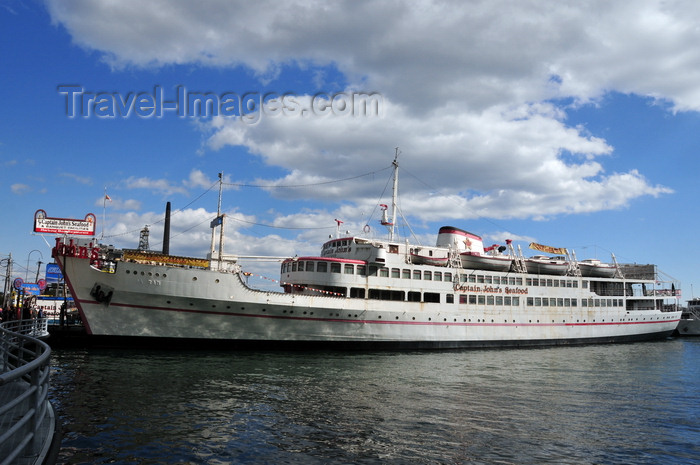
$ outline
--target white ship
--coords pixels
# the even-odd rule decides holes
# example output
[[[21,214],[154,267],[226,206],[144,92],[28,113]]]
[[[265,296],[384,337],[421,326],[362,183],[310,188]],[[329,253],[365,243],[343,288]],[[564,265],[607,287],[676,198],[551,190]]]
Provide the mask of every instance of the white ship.
[[[442,228],[435,246],[412,245],[394,236],[398,166],[395,158],[392,218],[381,220],[388,227],[388,238],[380,240],[360,235],[334,238],[324,243],[319,256],[286,258],[281,264],[281,293],[249,287],[245,271],[234,256],[223,255],[221,242],[216,250],[214,237],[223,237],[224,215],[219,215],[212,223],[212,251],[206,260],[107,247],[94,241],[57,237],[53,255],[61,268],[89,335],[130,343],[151,340],[159,344],[169,340],[188,348],[192,343],[213,342],[232,347],[269,347],[402,349],[488,347],[603,343],[648,340],[670,336],[681,318],[674,283],[661,281],[654,265],[619,265],[617,277],[583,277],[576,265],[567,267],[567,274],[547,274],[548,267],[537,267],[537,271],[508,243],[510,267],[495,270],[489,264],[480,267],[477,261],[464,261],[464,251],[483,251],[480,237],[453,227]]]

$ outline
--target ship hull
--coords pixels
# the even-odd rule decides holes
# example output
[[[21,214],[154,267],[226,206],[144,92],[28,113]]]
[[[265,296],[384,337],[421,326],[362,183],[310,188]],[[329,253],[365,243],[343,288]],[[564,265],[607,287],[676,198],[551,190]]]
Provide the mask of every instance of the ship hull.
[[[677,327],[677,334],[681,336],[700,336],[700,319],[681,319]]]
[[[121,262],[110,272],[99,271],[84,258],[57,255],[88,334],[111,341],[156,340],[163,342],[181,341],[181,346],[187,348],[191,341],[234,347],[307,347],[393,349],[512,347],[634,341],[668,337],[677,326],[681,312],[641,311],[632,316],[623,309],[590,309],[478,306],[467,308],[458,304],[446,305],[418,302],[379,300],[270,292],[253,289],[246,285],[240,273],[137,263]]]

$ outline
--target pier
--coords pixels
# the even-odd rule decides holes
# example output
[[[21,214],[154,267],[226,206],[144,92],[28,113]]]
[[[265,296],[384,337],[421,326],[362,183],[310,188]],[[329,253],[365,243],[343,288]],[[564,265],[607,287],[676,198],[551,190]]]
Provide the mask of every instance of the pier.
[[[56,434],[56,418],[48,398],[51,348],[39,338],[48,336],[46,320],[28,320],[10,321],[0,325],[0,354],[2,358],[2,369],[0,373],[0,465],[49,465],[55,462],[58,449],[58,434]]]

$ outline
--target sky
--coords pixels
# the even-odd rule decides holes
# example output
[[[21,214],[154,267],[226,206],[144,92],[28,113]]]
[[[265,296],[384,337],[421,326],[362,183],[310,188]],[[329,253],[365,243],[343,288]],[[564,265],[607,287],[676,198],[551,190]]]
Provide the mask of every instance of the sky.
[[[161,249],[166,201],[172,204],[170,253],[201,257],[207,253],[219,194],[218,173],[223,173],[222,210],[227,216],[225,251],[236,255],[315,256],[341,220],[342,234],[362,234],[369,224],[369,237],[386,238],[378,205],[391,202],[391,163],[399,147],[399,236],[431,246],[441,225],[455,226],[483,236],[486,245],[513,239],[528,257],[530,241],[573,250],[579,259],[593,258],[624,263],[653,263],[667,276],[680,282],[685,300],[700,293],[700,273],[694,242],[700,221],[696,191],[700,132],[700,3],[693,1],[601,1],[551,2],[514,0],[456,1],[186,1],[0,0],[0,196],[8,225],[0,230],[0,260],[13,258],[13,275],[32,282],[39,263],[50,262],[52,236],[33,233],[33,214],[41,208],[50,217],[81,219],[95,213],[98,237],[118,247],[137,248],[140,229],[149,226],[151,250]],[[279,279],[279,264],[242,262],[258,276]]]

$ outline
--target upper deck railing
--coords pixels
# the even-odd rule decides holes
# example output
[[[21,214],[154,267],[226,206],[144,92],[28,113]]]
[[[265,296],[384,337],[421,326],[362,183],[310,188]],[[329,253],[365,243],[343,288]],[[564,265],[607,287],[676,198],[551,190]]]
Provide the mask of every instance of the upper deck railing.
[[[41,463],[49,448],[54,428],[53,421],[48,421],[53,414],[48,398],[51,348],[37,337],[44,336],[46,329],[46,319],[12,321],[0,324],[0,353],[2,368],[0,372],[0,465],[32,463]]]

